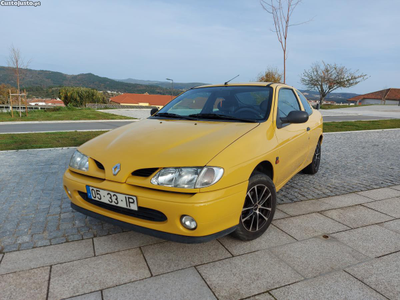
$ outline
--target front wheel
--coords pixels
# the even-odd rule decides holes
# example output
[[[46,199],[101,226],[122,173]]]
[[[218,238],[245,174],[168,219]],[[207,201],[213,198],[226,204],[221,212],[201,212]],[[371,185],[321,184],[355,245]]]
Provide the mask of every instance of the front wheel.
[[[321,142],[318,142],[317,146],[316,147],[312,162],[307,167],[303,169],[303,172],[307,174],[312,174],[312,175],[317,173],[319,169],[321,158]]]
[[[246,241],[256,239],[264,233],[270,225],[274,215],[276,207],[276,192],[274,184],[268,176],[264,174],[256,173],[250,177],[248,188],[240,218],[238,227],[233,234],[236,238]]]

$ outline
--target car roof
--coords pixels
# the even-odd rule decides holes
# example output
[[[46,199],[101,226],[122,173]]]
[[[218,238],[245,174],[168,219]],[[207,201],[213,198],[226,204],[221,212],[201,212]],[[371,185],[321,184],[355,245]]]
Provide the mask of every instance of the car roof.
[[[283,87],[287,87],[292,88],[292,87],[282,83],[264,82],[247,82],[245,83],[235,83],[221,84],[205,85],[194,87],[195,88],[215,87],[232,86],[262,86]]]

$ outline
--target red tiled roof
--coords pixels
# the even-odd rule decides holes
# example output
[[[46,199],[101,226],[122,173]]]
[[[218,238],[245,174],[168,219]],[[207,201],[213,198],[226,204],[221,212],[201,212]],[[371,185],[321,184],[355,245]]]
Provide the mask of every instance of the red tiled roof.
[[[125,93],[109,99],[111,100],[109,101],[121,104],[132,104],[147,103],[150,105],[159,106],[163,106],[165,105],[173,99],[170,95],[157,95],[139,94]]]
[[[374,99],[383,100],[381,99],[388,100],[400,100],[400,89],[396,88],[391,88],[383,90],[382,90],[366,94],[353,97],[347,100],[350,101],[356,101],[364,99]]]

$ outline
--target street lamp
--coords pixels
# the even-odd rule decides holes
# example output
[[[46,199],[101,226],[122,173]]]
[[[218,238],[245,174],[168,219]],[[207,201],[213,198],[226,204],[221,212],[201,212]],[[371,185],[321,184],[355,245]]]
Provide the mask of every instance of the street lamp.
[[[166,79],[166,80],[171,81],[172,85],[171,96],[171,100],[173,97],[173,92],[174,88],[173,83],[174,82],[173,79],[167,78]]]

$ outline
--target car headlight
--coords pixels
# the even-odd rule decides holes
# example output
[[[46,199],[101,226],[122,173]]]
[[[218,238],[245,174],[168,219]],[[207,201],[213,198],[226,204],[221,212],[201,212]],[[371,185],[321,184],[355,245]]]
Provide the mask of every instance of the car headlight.
[[[89,165],[88,158],[89,157],[85,155],[76,150],[72,156],[69,165],[70,167],[79,170],[84,171],[88,171]]]
[[[224,172],[223,168],[215,167],[183,167],[179,168],[165,168],[159,171],[151,180],[151,184],[169,187],[184,188],[202,188],[210,186],[216,183],[222,176]]]

